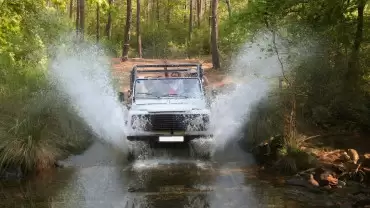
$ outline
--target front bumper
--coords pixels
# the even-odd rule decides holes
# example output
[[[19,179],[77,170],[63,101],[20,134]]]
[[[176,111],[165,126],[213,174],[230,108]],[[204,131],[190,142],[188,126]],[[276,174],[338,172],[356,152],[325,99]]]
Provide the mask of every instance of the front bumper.
[[[133,131],[127,132],[127,139],[132,141],[133,140],[157,140],[162,136],[182,136],[184,137],[184,141],[187,141],[200,138],[208,138],[214,136],[208,131],[176,131],[168,130],[166,131]]]

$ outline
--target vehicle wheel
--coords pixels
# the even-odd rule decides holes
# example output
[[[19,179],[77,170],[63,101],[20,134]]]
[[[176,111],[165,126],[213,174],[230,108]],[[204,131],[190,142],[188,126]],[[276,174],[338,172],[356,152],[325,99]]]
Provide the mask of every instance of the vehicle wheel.
[[[131,162],[135,160],[136,156],[135,158],[135,152],[133,148],[132,149],[131,144],[128,149],[128,152],[126,158],[127,156],[127,161]]]
[[[207,139],[200,139],[198,140],[193,140],[193,141],[189,143],[189,147],[190,155],[195,158],[203,159],[207,160],[211,159],[212,155],[212,141]]]
[[[210,160],[212,156],[212,150],[210,149],[205,149],[207,150],[203,150],[199,155],[200,158],[206,160]]]
[[[128,147],[127,160],[130,161],[136,160],[136,159],[144,156],[147,155],[148,149],[149,151],[148,145],[147,143],[140,141],[130,141],[128,145]]]

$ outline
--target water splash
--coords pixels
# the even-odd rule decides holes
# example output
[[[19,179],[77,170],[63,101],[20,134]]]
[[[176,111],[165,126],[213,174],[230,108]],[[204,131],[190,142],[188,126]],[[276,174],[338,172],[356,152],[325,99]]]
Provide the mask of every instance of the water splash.
[[[78,115],[82,118],[95,134],[99,138],[123,150],[127,150],[124,124],[124,120],[126,109],[119,103],[116,92],[114,89],[112,79],[110,72],[110,59],[107,57],[102,49],[95,45],[89,44],[80,44],[69,41],[63,45],[56,47],[56,54],[51,64],[49,76],[50,80],[56,87],[67,99]]]
[[[261,33],[255,41],[245,44],[232,62],[228,75],[235,84],[234,90],[218,95],[213,102],[211,108],[212,115],[211,122],[211,126],[214,136],[214,151],[221,149],[228,143],[237,139],[244,124],[248,121],[252,106],[263,98],[267,96],[271,88],[271,80],[278,81],[278,77],[282,74],[281,64],[276,54],[270,50],[272,41],[272,35],[267,33]],[[276,39],[276,43],[281,53],[286,54],[285,49],[282,45],[280,40]],[[285,55],[280,55],[280,60],[285,60]]]

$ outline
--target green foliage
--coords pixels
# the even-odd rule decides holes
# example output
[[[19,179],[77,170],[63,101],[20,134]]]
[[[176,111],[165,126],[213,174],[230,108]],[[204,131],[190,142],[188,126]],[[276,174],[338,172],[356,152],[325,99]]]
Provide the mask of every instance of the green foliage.
[[[0,171],[9,167],[20,167],[26,172],[53,166],[56,160],[60,159],[75,151],[79,151],[90,142],[84,138],[89,138],[88,132],[81,121],[77,120],[72,111],[66,108],[63,101],[55,97],[50,92],[36,95],[25,101],[30,104],[25,105],[21,103],[15,103],[19,100],[12,100],[13,107],[3,108],[1,112],[0,127]]]
[[[333,131],[369,130],[370,118],[369,74],[370,70],[369,64],[369,27],[367,26],[370,22],[369,7],[365,7],[363,35],[363,39],[359,53],[360,71],[348,65],[354,52],[354,43],[358,22],[357,15],[357,5],[359,1],[309,1],[305,2],[293,0],[286,1],[252,1],[248,6],[233,14],[233,17],[222,25],[221,45],[227,45],[222,48],[231,53],[239,49],[247,39],[251,39],[259,31],[267,28],[275,31],[277,35],[285,40],[285,46],[288,50],[287,60],[284,64],[286,69],[290,70],[288,78],[293,83],[297,102],[297,116],[307,124],[312,124],[320,128]],[[248,123],[249,129],[253,123],[261,123],[260,119],[252,116],[252,120]],[[350,82],[347,74],[352,74],[356,77],[356,83]],[[292,94],[292,89],[283,89],[286,94]],[[351,90],[354,85],[361,86],[355,90]],[[263,138],[269,138],[265,133],[261,133]],[[270,118],[276,117],[270,114]]]
[[[249,119],[245,126],[244,135],[247,139],[247,143],[254,144],[258,144],[268,139],[272,136],[282,134],[283,122],[281,107],[281,101],[279,97],[275,93],[271,93],[269,97],[260,101],[252,107],[252,111],[250,113]]]
[[[0,7],[0,46],[0,163],[0,170],[9,167],[20,167],[25,171],[29,171],[50,166],[58,159],[84,146],[88,140],[82,123],[74,118],[62,102],[56,99],[48,88],[48,84],[46,78],[47,66],[52,50],[50,46],[58,40],[63,33],[71,29],[71,24],[59,11],[46,5],[44,1],[3,1]],[[49,92],[40,94],[46,90]]]
[[[287,147],[284,148],[279,150],[283,154],[280,154],[280,157],[275,164],[274,167],[278,171],[283,174],[295,174],[299,171],[307,170],[308,169],[313,167],[317,164],[317,160],[315,156],[305,152],[297,148]]]

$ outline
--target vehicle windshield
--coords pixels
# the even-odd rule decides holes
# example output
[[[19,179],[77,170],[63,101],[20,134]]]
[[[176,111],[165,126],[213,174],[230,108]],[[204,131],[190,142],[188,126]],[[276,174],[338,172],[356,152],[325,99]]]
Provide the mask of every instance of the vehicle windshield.
[[[136,80],[135,85],[135,98],[146,98],[144,99],[153,98],[173,97],[176,98],[198,98],[202,96],[200,82],[198,78],[167,78],[163,79],[140,79]]]

